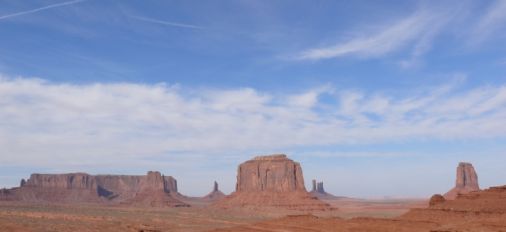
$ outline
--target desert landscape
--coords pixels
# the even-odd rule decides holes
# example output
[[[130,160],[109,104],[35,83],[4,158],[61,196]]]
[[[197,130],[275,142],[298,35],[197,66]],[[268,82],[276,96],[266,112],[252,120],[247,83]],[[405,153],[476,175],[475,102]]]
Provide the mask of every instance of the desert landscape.
[[[215,182],[211,192],[204,197],[188,197],[178,192],[176,180],[170,176],[165,176],[155,171],[149,171],[146,176],[101,175],[94,176],[83,173],[59,174],[32,174],[28,180],[21,180],[19,187],[0,190],[0,225],[7,231],[204,231],[501,231],[506,230],[506,186],[480,190],[476,173],[471,163],[460,163],[457,168],[456,186],[443,195],[436,194],[429,199],[402,199],[368,200],[335,196],[325,191],[322,182],[312,181],[312,190],[306,192],[301,164],[290,159],[284,154],[254,157],[238,166],[236,191],[228,195],[222,193]]]
[[[286,0],[106,0],[0,0],[0,232],[242,232],[506,232],[506,13],[506,0],[455,0],[435,1],[413,0],[302,1]]]

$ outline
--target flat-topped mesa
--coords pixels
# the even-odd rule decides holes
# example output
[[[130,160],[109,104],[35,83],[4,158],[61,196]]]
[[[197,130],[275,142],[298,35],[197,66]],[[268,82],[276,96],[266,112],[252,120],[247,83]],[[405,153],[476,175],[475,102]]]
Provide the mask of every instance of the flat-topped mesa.
[[[238,192],[270,191],[279,192],[302,191],[306,191],[302,174],[302,170],[299,163],[287,158],[287,155],[279,155],[258,156],[253,159],[240,164],[238,170],[236,190]]]
[[[32,174],[28,180],[22,180],[19,188],[14,188],[9,191],[9,199],[31,202],[64,203],[106,203],[137,204],[139,201],[142,205],[151,206],[173,206],[185,205],[171,197],[171,193],[177,193],[177,182],[172,176],[164,176],[159,172],[151,171],[144,175],[90,175],[86,173],[46,174]]]
[[[274,160],[284,161],[289,160],[285,154],[272,154],[274,155],[269,155],[257,156],[252,159],[255,160],[261,160],[276,161]],[[252,161],[251,159],[250,161]]]
[[[287,158],[285,154],[277,154],[266,156],[258,156],[239,165],[237,177],[236,191],[221,201],[217,202],[216,206],[228,208],[229,207],[264,208],[274,207],[293,210],[314,211],[328,210],[332,209],[329,205],[310,195],[305,188],[301,165],[299,163]]]
[[[455,187],[445,194],[443,195],[447,200],[451,200],[455,199],[458,195],[480,190],[478,182],[478,177],[472,163],[460,162],[457,168],[456,175],[456,183]]]
[[[77,189],[96,189],[96,185],[94,177],[86,173],[70,173],[66,174],[31,174],[30,178],[24,183],[23,182],[21,187],[51,188]]]
[[[169,176],[165,176],[160,173],[161,172],[155,171],[149,171],[145,177],[145,181],[142,181],[143,185],[142,184],[141,188],[152,190],[158,190],[163,191],[168,193],[171,192],[177,192],[177,182],[173,177]]]

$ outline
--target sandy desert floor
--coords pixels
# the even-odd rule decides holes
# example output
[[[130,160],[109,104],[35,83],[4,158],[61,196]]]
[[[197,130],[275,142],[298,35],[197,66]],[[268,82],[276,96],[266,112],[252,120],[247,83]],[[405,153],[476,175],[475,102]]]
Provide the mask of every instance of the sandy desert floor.
[[[207,231],[217,229],[237,228],[237,226],[248,226],[265,221],[276,220],[284,215],[296,215],[302,213],[276,210],[266,210],[262,212],[249,210],[227,209],[219,209],[204,206],[184,208],[165,208],[161,209],[143,208],[110,207],[87,205],[78,206],[60,205],[34,205],[11,202],[0,202],[0,228],[6,231],[146,231]],[[345,218],[369,216],[385,218],[397,216],[407,211],[410,207],[424,206],[426,202],[418,200],[403,200],[373,201],[342,199],[328,202],[335,206],[340,206],[339,210],[328,212],[319,212],[320,217],[341,217]]]

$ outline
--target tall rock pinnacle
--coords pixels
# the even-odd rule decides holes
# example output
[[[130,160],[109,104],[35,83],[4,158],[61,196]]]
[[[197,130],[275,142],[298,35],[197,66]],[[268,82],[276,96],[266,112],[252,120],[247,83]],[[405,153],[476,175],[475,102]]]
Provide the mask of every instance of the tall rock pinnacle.
[[[445,199],[452,200],[456,198],[458,194],[465,194],[474,191],[480,190],[478,182],[478,177],[472,164],[464,162],[460,162],[457,168],[456,175],[456,186],[444,195]]]
[[[218,186],[218,184],[215,180],[214,183],[213,192],[215,192],[219,191]]]

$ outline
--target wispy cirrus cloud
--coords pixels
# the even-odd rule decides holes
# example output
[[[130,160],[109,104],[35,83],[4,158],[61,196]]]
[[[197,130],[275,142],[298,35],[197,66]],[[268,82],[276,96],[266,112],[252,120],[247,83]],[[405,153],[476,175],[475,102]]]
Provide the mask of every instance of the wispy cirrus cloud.
[[[54,8],[66,6],[75,4],[80,3],[85,1],[87,0],[73,0],[75,1],[70,1],[59,3],[48,5],[43,7],[35,8],[30,10],[22,11],[5,15],[1,16],[0,15],[0,20],[16,17],[24,15],[31,14],[42,11],[47,10]]]
[[[414,54],[418,55],[424,52],[428,49],[433,38],[439,31],[442,25],[448,21],[440,14],[423,10],[419,10],[410,16],[390,25],[384,26],[380,26],[378,32],[370,34],[366,36],[359,36],[348,41],[338,43],[335,45],[318,48],[312,48],[301,52],[294,58],[302,60],[316,60],[334,58],[345,56],[353,56],[365,58],[380,57],[398,50],[407,46],[412,45]]]
[[[494,34],[502,31],[501,28],[506,28],[506,1],[497,0],[489,6],[487,10],[484,15],[480,18],[471,31],[473,40],[472,42],[477,43],[481,42],[485,40]]]
[[[205,28],[195,25],[182,23],[169,21],[162,20],[145,17],[137,16],[129,16],[129,17],[145,22],[152,23],[165,26],[176,27],[194,29],[203,29]]]

